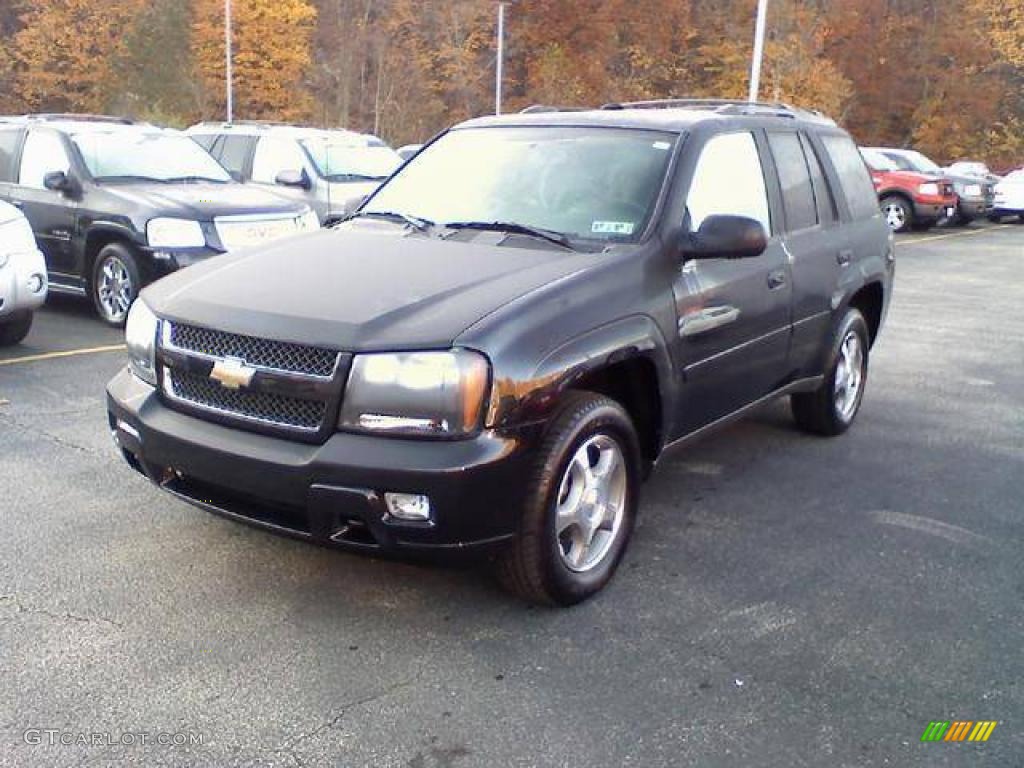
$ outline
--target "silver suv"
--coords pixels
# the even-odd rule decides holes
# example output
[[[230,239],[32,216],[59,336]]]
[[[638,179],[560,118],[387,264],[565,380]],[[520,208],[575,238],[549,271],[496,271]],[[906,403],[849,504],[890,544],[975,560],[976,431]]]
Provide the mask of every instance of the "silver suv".
[[[237,122],[233,123],[200,123],[185,132],[214,156],[237,180],[264,185],[285,196],[305,202],[315,210],[324,225],[333,223],[350,213],[402,164],[403,160],[392,148],[375,136],[343,130],[329,130],[263,123]]]
[[[37,247],[32,230],[25,217],[15,206],[0,201],[0,346],[16,344],[23,340],[28,333],[32,323],[34,309],[42,304],[47,294],[47,272],[44,257]]]

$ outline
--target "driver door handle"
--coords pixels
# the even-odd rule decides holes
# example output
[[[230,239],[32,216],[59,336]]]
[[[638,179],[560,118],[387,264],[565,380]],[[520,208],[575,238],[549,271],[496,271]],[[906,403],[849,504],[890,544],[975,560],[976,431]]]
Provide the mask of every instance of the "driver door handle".
[[[689,337],[710,331],[735,322],[740,316],[739,308],[729,305],[710,307],[688,313],[678,320],[679,331],[680,337]]]
[[[774,290],[781,288],[786,284],[786,271],[781,269],[779,270],[774,270],[768,274],[767,281],[769,289]]]

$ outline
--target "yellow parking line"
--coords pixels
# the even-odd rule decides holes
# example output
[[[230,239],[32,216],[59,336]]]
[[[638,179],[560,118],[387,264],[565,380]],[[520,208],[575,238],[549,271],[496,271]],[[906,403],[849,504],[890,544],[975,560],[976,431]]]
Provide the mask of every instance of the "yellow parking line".
[[[125,349],[124,344],[106,346],[71,350],[18,357],[4,360],[0,360],[0,366],[12,365],[26,363],[77,356],[103,353],[107,352],[122,351]]]
[[[897,240],[897,246],[916,244],[947,239],[981,234],[995,230],[1010,227],[1016,225],[1008,224],[999,224],[981,229],[943,234],[923,237],[909,240]]]

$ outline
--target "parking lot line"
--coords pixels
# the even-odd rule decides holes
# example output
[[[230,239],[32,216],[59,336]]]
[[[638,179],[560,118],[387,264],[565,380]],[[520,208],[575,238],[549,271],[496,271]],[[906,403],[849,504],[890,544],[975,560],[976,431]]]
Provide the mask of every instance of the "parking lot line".
[[[983,229],[979,229],[928,236],[909,240],[898,240],[897,245],[909,245],[960,237],[981,234],[995,230],[1010,227],[1016,225],[1008,224],[998,224],[993,226],[989,226]]]
[[[3,366],[35,362],[69,357],[103,353],[117,351],[123,351],[126,347],[122,344],[79,349],[25,356],[2,360],[0,360],[0,366]]]

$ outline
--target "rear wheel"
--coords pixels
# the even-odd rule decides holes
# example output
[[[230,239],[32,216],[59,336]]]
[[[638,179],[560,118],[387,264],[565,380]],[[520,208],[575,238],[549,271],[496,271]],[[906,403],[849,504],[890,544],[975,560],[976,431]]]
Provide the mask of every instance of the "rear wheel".
[[[127,245],[120,243],[110,243],[102,248],[96,258],[91,281],[91,292],[94,305],[101,319],[109,325],[119,327],[124,325],[129,309],[142,287],[142,272],[136,255]]]
[[[906,199],[897,195],[889,195],[881,199],[880,206],[887,224],[891,231],[900,233],[908,231],[913,226],[914,218],[912,207]]]
[[[805,431],[827,436],[839,435],[846,431],[854,421],[863,399],[868,373],[869,335],[867,325],[860,311],[849,307],[840,322],[835,335],[824,380],[821,386],[813,392],[794,394],[791,398],[792,413],[798,426]]]
[[[625,550],[635,521],[640,470],[639,442],[631,420],[619,403],[598,394],[572,393],[559,414],[551,424],[539,450],[521,517],[519,535],[498,563],[498,577],[507,588],[533,603],[572,605],[598,593],[612,577]]]
[[[30,330],[33,320],[33,313],[29,311],[15,313],[8,317],[0,318],[0,346],[9,346],[20,343],[26,337]]]

